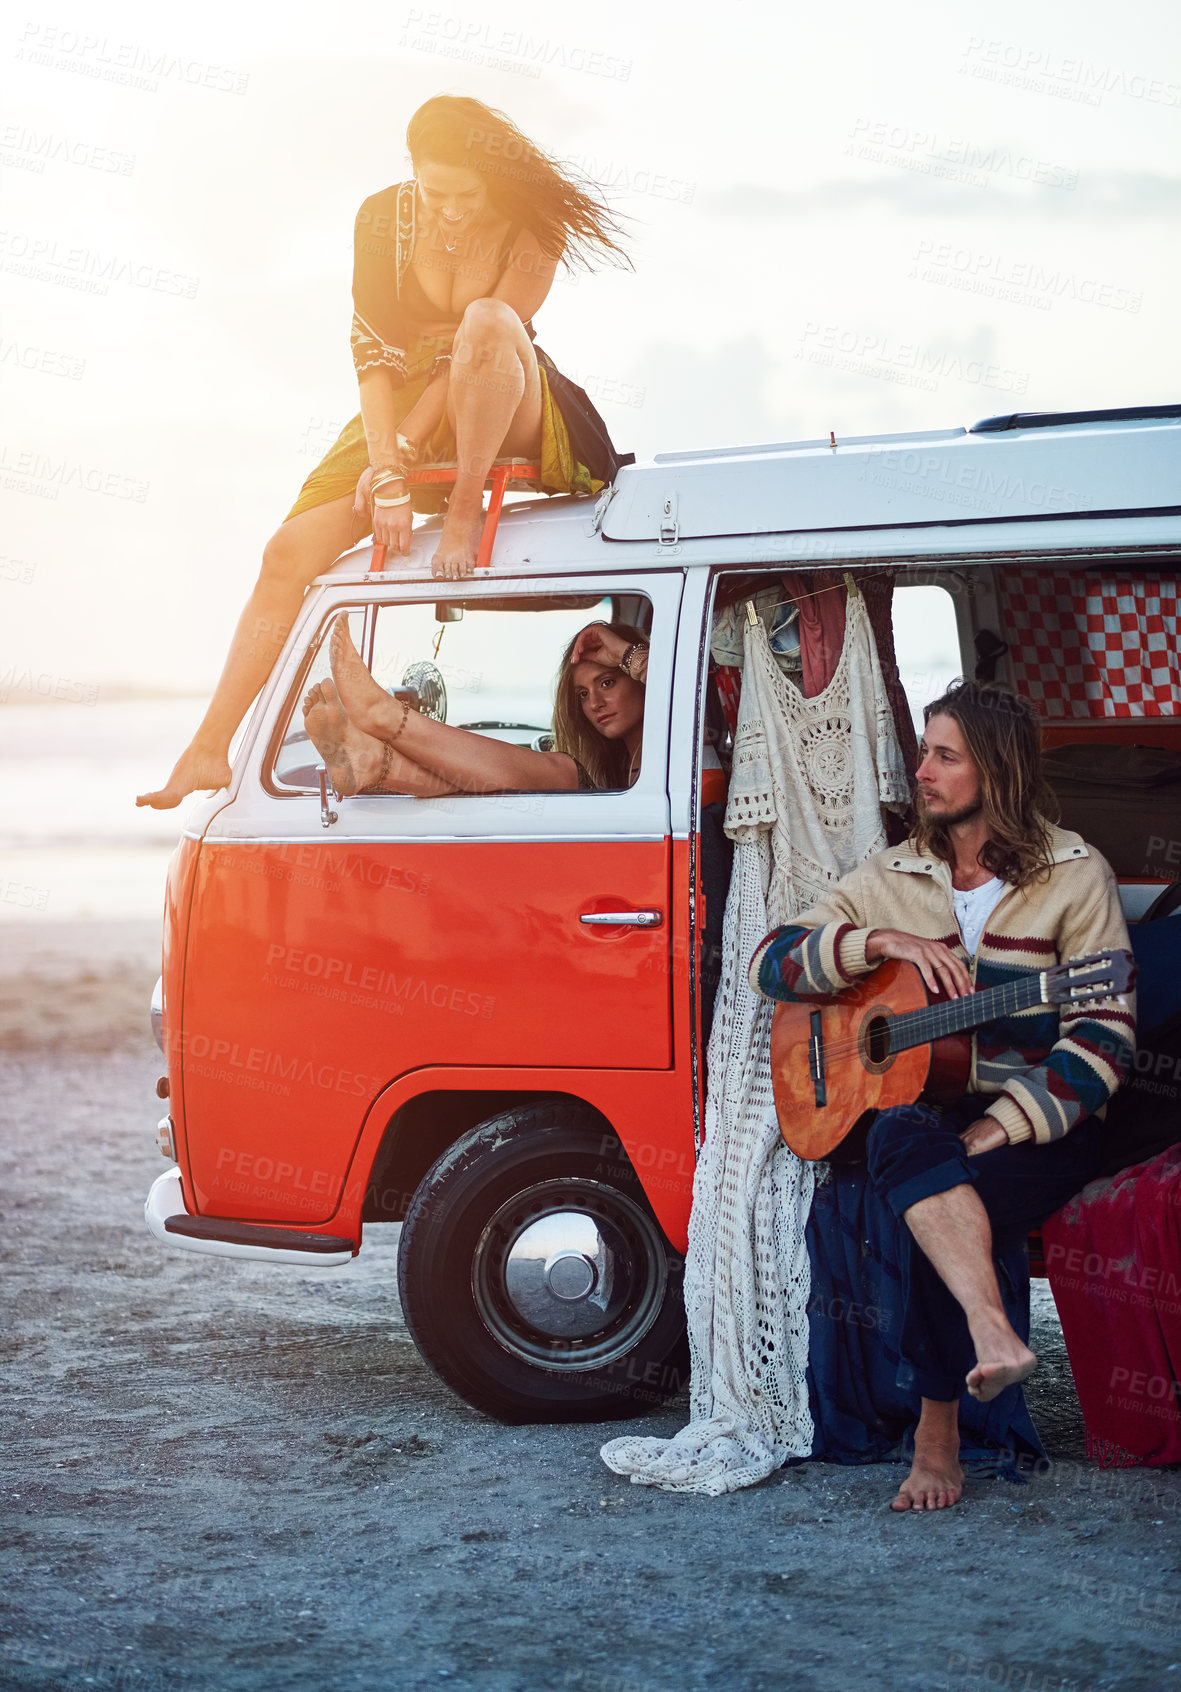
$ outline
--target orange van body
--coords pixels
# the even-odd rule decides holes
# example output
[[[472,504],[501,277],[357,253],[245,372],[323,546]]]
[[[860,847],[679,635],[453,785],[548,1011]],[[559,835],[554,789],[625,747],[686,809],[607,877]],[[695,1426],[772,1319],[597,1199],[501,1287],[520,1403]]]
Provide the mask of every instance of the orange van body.
[[[1181,543],[1175,479],[1181,409],[1110,422],[1001,420],[926,436],[687,454],[624,470],[594,508],[578,498],[533,502],[505,513],[490,567],[468,584],[431,581],[435,524],[415,528],[411,557],[374,576],[368,547],[346,557],[315,584],[242,740],[230,789],[197,806],[169,871],[166,900],[161,1013],[168,1111],[158,1137],[175,1164],[154,1186],[145,1210],[153,1234],[178,1249],[329,1268],[347,1265],[371,1224],[400,1221],[399,1286],[408,1327],[435,1369],[471,1402],[511,1421],[628,1415],[679,1390],[688,1373],[680,1283],[705,1099],[701,954],[706,934],[702,809],[724,802],[728,751],[709,671],[713,605],[727,578],[778,580],[785,569],[880,566],[953,595],[962,668],[987,660],[1007,680],[996,571],[1013,560],[1041,569],[1153,569]],[[453,722],[466,689],[471,732],[544,737],[541,705],[506,705],[519,673],[543,671],[580,621],[608,615],[646,628],[650,643],[640,775],[628,791],[454,796],[334,795],[301,744],[298,702],[324,660],[325,630],[338,613],[354,615],[373,668]],[[1049,736],[1177,746],[1175,719],[1054,723]],[[1160,883],[1124,879],[1128,915],[1139,916]],[[504,670],[491,694],[477,635]],[[544,664],[536,631],[561,627]]]

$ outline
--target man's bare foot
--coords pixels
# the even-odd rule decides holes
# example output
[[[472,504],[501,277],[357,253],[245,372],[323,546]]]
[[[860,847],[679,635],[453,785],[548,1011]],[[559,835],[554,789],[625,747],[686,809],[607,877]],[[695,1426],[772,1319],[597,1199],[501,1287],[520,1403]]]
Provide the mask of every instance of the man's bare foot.
[[[1036,1354],[1018,1342],[1020,1356],[1012,1360],[990,1360],[977,1363],[966,1377],[968,1393],[981,1402],[988,1402],[995,1398],[1009,1385],[1024,1381],[1035,1371],[1038,1361]]]
[[[481,494],[480,502],[474,506],[466,502],[462,504],[453,496],[448,505],[440,540],[431,564],[432,577],[455,579],[472,575],[475,568],[483,530],[484,513]]]
[[[228,786],[231,778],[231,767],[224,753],[204,751],[191,744],[177,762],[164,788],[138,795],[136,799],[136,806],[163,809],[174,808],[192,792],[204,790],[215,790]]]
[[[360,657],[349,635],[347,616],[342,614],[336,618],[331,632],[329,646],[331,665],[338,701],[353,728],[378,741],[390,741],[402,726],[404,714],[401,705],[375,681]]]
[[[957,1503],[962,1493],[964,1478],[958,1459],[958,1438],[956,1451],[932,1442],[919,1443],[916,1437],[916,1449],[910,1472],[891,1504],[891,1509],[897,1512],[908,1510],[936,1510],[950,1507]]]
[[[981,1402],[989,1402],[1008,1386],[1026,1379],[1037,1366],[1037,1357],[1023,1342],[1005,1319],[1001,1318],[982,1328],[979,1323],[970,1323],[977,1361],[966,1377],[967,1391]]]
[[[323,759],[332,785],[341,797],[353,795],[379,778],[383,757],[383,743],[353,726],[341,704],[333,681],[325,680],[311,688],[305,697],[303,708],[304,724],[310,738]]]

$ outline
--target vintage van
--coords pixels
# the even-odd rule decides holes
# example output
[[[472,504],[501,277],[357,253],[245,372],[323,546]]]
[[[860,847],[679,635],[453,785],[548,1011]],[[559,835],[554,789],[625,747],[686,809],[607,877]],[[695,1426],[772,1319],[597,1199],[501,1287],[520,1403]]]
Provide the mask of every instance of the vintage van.
[[[1175,669],[1154,680],[1137,670],[1137,621],[1103,609],[1101,586],[1118,577],[1175,633],[1181,537],[1181,406],[990,418],[963,430],[669,454],[624,469],[599,499],[530,500],[505,508],[488,569],[446,590],[428,574],[437,521],[415,528],[410,556],[374,575],[368,546],[345,555],[315,585],[235,750],[233,782],[193,811],[168,873],[162,978],[152,1015],[167,1063],[158,1141],[169,1162],[145,1204],[150,1231],[170,1248],[310,1266],[344,1265],[361,1249],[365,1227],[401,1220],[399,1290],[409,1330],[437,1373],[470,1402],[510,1422],[630,1415],[677,1390],[687,1369],[680,1281],[703,1104],[701,814],[727,761],[728,737],[709,668],[714,604],[740,576],[752,592],[787,569],[893,569],[899,583],[944,587],[954,608],[962,668],[1024,685],[1040,676],[1048,743],[1181,755]],[[593,618],[620,618],[650,631],[642,768],[627,791],[453,796],[334,795],[303,733],[299,705],[309,682],[327,673],[325,633],[342,610],[382,685],[415,689],[418,704],[478,733],[544,745],[553,675],[569,636]],[[1152,807],[1134,823],[1101,787],[1085,819],[1064,814],[1115,861],[1132,918],[1181,870],[1181,825]],[[1085,668],[1061,667],[1062,619],[1112,621],[1107,662],[1124,667],[1098,705]]]

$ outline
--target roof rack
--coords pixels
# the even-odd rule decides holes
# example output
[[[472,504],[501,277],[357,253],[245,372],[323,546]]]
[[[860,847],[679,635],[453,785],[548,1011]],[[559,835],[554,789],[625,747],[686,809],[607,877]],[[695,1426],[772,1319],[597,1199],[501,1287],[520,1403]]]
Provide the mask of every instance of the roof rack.
[[[989,417],[970,426],[967,432],[971,434],[1111,421],[1134,421],[1152,419],[1181,417],[1181,405],[1170,405],[1129,407],[1063,412],[1017,413]]]

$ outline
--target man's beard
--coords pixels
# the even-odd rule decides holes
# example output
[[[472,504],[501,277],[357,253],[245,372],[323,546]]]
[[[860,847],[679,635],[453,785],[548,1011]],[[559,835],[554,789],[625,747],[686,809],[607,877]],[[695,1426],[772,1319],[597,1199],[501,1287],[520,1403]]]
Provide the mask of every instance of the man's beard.
[[[920,793],[920,807],[931,822],[942,828],[948,828],[972,820],[983,811],[983,800],[980,798],[956,812],[952,812],[940,815],[932,812]]]

